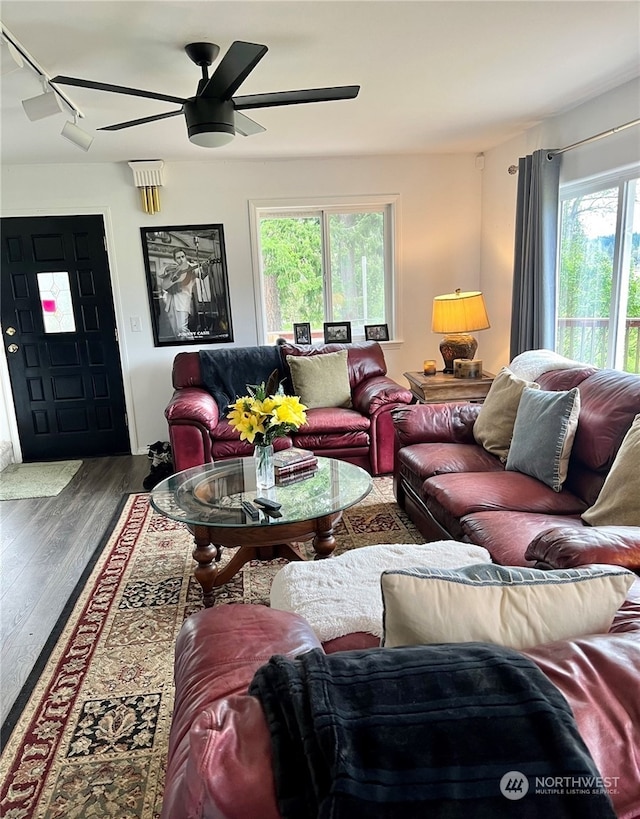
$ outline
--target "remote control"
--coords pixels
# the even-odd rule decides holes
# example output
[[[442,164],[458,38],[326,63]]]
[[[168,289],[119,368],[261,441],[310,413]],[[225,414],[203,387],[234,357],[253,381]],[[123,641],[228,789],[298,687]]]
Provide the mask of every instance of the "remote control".
[[[260,512],[252,506],[248,501],[242,501],[241,505],[246,514],[253,520],[258,520]]]
[[[261,507],[266,511],[270,510],[272,511],[276,511],[280,509],[282,505],[279,503],[268,498],[256,497],[253,503]]]
[[[282,517],[282,513],[278,510],[274,509],[264,508],[263,512],[267,517],[272,518],[278,518]]]

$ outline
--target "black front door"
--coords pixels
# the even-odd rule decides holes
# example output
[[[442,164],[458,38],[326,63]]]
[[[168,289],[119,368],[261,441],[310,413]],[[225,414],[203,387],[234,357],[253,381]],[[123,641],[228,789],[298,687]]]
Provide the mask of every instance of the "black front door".
[[[0,288],[2,331],[17,418],[23,461],[46,460],[130,453],[120,359],[102,216],[60,217],[4,218],[0,220],[1,252]]]

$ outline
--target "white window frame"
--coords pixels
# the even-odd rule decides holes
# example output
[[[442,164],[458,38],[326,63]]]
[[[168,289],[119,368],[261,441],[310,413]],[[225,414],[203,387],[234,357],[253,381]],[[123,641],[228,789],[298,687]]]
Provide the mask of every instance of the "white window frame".
[[[625,328],[621,316],[626,316],[629,267],[629,258],[631,250],[632,216],[632,202],[629,193],[629,182],[640,179],[640,164],[634,164],[621,169],[581,180],[561,185],[559,191],[559,222],[556,273],[556,286],[559,293],[559,286],[561,251],[561,220],[564,201],[611,188],[618,187],[618,201],[612,270],[612,292],[609,313],[609,320],[611,329],[610,338],[613,343],[608,343],[606,367],[621,369],[623,365]],[[555,326],[557,330],[558,313],[556,300]]]
[[[315,211],[321,215],[322,251],[326,259],[330,259],[329,233],[326,227],[328,216],[335,213],[377,211],[385,209],[384,228],[385,302],[386,313],[385,320],[389,328],[390,342],[380,342],[387,348],[397,347],[401,342],[399,317],[400,313],[399,246],[397,239],[397,226],[399,219],[400,197],[396,194],[349,197],[319,197],[307,198],[301,197],[273,200],[249,200],[249,215],[257,334],[259,344],[267,344],[266,315],[262,259],[260,240],[260,218],[266,216],[299,215],[303,212]],[[331,296],[331,285],[330,276],[326,276],[323,294],[325,301],[325,316],[328,312],[327,301]],[[365,340],[354,335],[353,341]]]

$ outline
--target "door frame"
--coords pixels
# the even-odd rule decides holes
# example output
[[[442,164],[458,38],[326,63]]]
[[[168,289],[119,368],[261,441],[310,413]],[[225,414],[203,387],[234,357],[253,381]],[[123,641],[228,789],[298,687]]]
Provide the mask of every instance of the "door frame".
[[[128,360],[126,348],[121,297],[117,272],[116,257],[110,206],[98,205],[94,207],[61,208],[57,207],[20,210],[9,209],[0,211],[0,218],[20,217],[25,218],[41,218],[51,216],[80,216],[97,215],[102,217],[105,231],[106,251],[109,267],[109,272],[114,305],[115,321],[118,334],[118,343],[120,350],[120,367],[125,399],[125,408],[128,419],[128,431],[131,453],[136,454],[138,450],[138,445],[133,406],[133,399],[128,374],[124,369],[124,362]],[[2,351],[0,355],[0,385],[5,412],[8,422],[11,443],[13,448],[14,461],[19,464],[23,460],[11,383],[4,345],[0,345]]]

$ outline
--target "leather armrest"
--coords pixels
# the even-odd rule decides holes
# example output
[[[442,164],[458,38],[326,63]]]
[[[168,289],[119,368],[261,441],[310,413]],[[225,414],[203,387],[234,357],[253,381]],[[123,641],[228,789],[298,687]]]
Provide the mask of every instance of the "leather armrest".
[[[401,386],[387,376],[382,375],[372,377],[361,382],[352,390],[352,400],[354,409],[367,417],[371,417],[389,405],[410,404],[413,398],[412,393],[408,389]]]
[[[170,425],[175,422],[186,423],[191,422],[198,424],[211,431],[219,424],[219,411],[217,403],[211,395],[203,389],[195,387],[190,387],[176,390],[165,410],[165,416]]]
[[[535,537],[527,547],[525,558],[543,563],[553,568],[568,568],[595,563],[604,563],[621,566],[629,569],[640,570],[640,527],[624,526],[607,526],[593,527],[585,526],[581,528],[569,527],[556,527],[545,530]]]
[[[482,405],[462,403],[430,404],[417,404],[406,407],[400,407],[392,411],[394,427],[399,447],[420,443],[474,443],[472,429]]]

